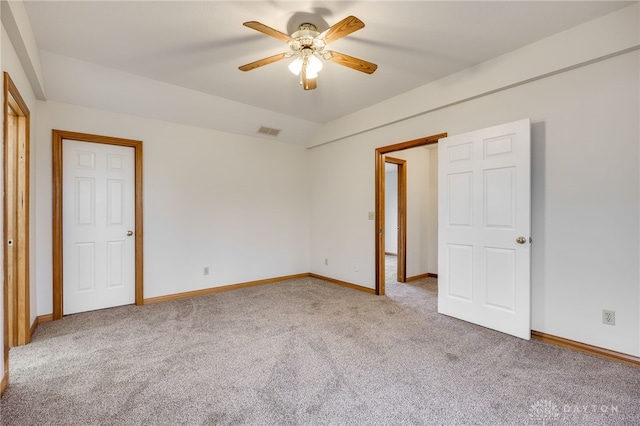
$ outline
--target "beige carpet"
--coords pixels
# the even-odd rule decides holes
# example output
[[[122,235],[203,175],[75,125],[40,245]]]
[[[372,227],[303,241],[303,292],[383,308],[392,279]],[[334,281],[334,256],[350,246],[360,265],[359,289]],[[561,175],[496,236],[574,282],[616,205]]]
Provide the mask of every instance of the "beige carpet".
[[[573,424],[578,425],[640,425],[640,369],[533,341],[525,341],[437,314],[435,279],[426,279],[407,284],[387,283],[388,297],[379,297],[310,278],[306,278],[142,307],[128,306],[75,315],[39,326],[30,345],[11,350],[11,384],[2,400],[1,415],[3,425],[207,425],[212,424],[291,425],[373,425],[386,424],[499,425]]]

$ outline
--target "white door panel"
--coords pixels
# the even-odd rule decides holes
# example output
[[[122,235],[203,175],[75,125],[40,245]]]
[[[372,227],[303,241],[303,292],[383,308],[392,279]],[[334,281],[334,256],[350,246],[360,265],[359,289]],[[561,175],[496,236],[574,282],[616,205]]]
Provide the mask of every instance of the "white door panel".
[[[439,279],[438,312],[526,339],[530,337],[530,121],[526,119],[515,122],[441,139],[439,145]],[[526,238],[523,244],[517,242],[518,237]]]
[[[63,314],[68,314],[135,303],[135,237],[127,235],[128,231],[134,231],[135,216],[134,189],[134,148],[113,145],[63,140]]]

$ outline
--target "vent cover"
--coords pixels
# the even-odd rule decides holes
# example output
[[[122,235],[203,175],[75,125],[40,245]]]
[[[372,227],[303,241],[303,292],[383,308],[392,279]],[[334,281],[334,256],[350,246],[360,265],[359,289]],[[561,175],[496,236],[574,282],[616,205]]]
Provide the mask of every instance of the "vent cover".
[[[258,131],[257,133],[262,134],[264,134],[272,136],[278,136],[281,130],[280,129],[276,129],[263,126],[261,126]]]

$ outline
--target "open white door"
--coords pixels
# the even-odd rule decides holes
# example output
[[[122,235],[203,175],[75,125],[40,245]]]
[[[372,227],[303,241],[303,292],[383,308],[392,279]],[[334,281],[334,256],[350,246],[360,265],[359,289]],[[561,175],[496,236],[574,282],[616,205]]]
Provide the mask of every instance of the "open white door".
[[[526,119],[464,134],[447,137],[439,141],[439,183],[438,312],[525,339],[530,338],[530,121]]]

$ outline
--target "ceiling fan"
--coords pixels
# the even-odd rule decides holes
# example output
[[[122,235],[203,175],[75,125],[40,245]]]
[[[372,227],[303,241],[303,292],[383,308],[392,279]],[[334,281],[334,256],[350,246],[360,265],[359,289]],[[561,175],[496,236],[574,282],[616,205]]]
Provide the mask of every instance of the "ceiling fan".
[[[297,57],[288,67],[295,74],[300,76],[300,83],[305,91],[317,88],[317,76],[323,64],[319,58],[366,73],[371,74],[377,69],[377,65],[342,53],[326,49],[328,44],[356,31],[366,26],[361,20],[353,16],[349,16],[321,33],[317,29],[315,25],[307,23],[300,24],[298,31],[288,35],[256,21],[245,22],[243,25],[287,43],[291,51],[289,51],[258,60],[239,67],[243,71],[249,71],[259,67],[273,63],[286,58]]]

